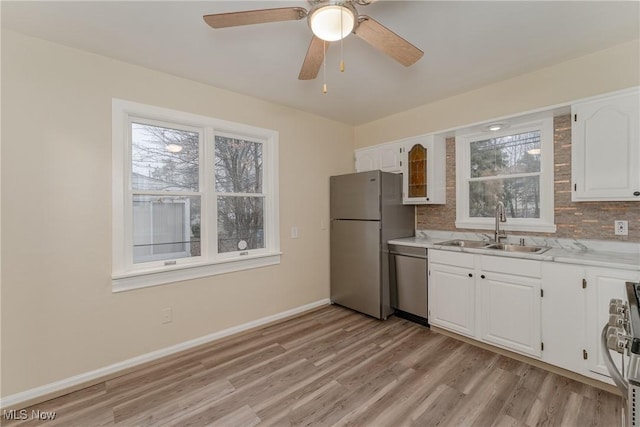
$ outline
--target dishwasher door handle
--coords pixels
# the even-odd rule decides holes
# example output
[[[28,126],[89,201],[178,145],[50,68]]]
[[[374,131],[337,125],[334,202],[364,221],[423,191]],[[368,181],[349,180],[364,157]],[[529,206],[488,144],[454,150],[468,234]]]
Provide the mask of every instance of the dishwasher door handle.
[[[422,259],[426,259],[429,257],[425,254],[426,255],[419,255],[411,253],[407,253],[395,251],[389,251],[389,254],[392,255],[402,256],[416,258]]]

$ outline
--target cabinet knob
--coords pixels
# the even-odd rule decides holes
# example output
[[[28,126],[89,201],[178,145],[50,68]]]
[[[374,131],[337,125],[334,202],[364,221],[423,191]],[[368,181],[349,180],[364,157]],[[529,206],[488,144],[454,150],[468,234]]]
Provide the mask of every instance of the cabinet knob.
[[[632,194],[635,196],[640,196],[640,191],[636,191]]]
[[[484,279],[485,279],[485,275],[481,275],[481,278]]]
[[[469,277],[473,277],[473,274],[471,273],[468,274]]]

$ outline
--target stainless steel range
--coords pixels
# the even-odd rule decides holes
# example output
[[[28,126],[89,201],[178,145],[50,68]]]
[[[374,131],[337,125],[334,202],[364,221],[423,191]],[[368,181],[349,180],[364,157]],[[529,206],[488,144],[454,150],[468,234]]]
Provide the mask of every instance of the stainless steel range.
[[[640,426],[640,287],[640,283],[626,282],[627,302],[619,299],[611,299],[609,306],[610,315],[608,323],[604,326],[601,336],[601,344],[604,361],[611,376],[616,385],[626,397],[626,426]],[[617,369],[608,350],[613,350],[623,355],[623,360],[626,355],[629,360],[627,365],[626,374],[624,359],[622,365],[622,373]]]

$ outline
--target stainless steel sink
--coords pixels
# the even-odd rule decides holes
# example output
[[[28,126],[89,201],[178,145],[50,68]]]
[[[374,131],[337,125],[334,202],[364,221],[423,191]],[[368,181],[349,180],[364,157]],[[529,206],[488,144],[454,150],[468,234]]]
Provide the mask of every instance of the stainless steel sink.
[[[483,248],[489,245],[492,242],[483,241],[469,240],[458,239],[437,243],[437,245],[456,247],[479,248]]]
[[[483,247],[485,249],[499,250],[509,252],[534,253],[541,253],[549,249],[548,247],[534,246],[528,246],[509,244],[501,244],[496,243]]]
[[[458,239],[437,243],[437,245],[453,247],[470,248],[484,249],[509,252],[524,253],[529,253],[540,254],[550,249],[549,247],[539,246],[534,246],[510,244],[498,243],[487,241],[466,240],[462,239]]]

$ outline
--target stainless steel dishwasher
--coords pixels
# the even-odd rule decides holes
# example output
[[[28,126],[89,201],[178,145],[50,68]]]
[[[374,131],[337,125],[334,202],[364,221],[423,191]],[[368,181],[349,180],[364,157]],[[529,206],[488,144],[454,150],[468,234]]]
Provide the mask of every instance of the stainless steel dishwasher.
[[[428,253],[426,248],[390,244],[388,245],[390,261],[390,282],[392,307],[396,310],[396,314],[414,321],[428,325],[428,280],[427,269]]]

